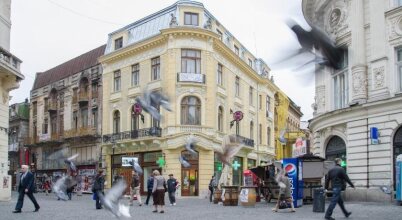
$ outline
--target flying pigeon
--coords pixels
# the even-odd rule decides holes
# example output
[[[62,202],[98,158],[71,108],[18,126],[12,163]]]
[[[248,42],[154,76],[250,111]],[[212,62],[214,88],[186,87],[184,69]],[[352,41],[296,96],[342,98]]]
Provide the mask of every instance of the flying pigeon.
[[[133,170],[139,175],[142,175],[143,174],[143,170],[140,165],[139,165],[137,161],[133,160],[129,162],[131,163],[130,164],[133,166]]]
[[[58,198],[65,201],[68,199],[67,193],[67,189],[75,185],[76,183],[76,181],[70,176],[63,176],[62,178],[58,179],[54,185],[53,185],[52,189],[55,193]]]
[[[179,160],[180,162],[183,166],[183,167],[187,168],[191,166],[191,165],[187,160],[185,157],[181,156],[179,156]]]
[[[219,151],[217,152],[219,160],[229,166],[231,166],[231,159],[240,151],[243,146],[241,142],[240,138],[234,135],[228,135],[230,136],[225,136],[222,146],[222,150],[220,153]]]
[[[141,106],[144,111],[148,112],[151,116],[153,118],[158,121],[160,121],[161,117],[159,110],[154,106],[161,106],[166,109],[166,110],[171,111],[171,110],[168,98],[159,92],[152,92],[152,93],[147,89],[145,89],[142,97],[138,97],[136,98],[136,102]]]
[[[79,154],[76,154],[64,160],[65,164],[69,167],[70,171],[72,171],[76,172],[77,170],[77,169],[74,163],[73,164],[73,160],[79,156]]]
[[[287,143],[287,140],[284,136],[286,132],[286,129],[282,129],[284,130],[281,130],[281,132],[278,139],[279,139],[280,143],[285,144]]]
[[[295,33],[298,40],[302,48],[296,53],[298,54],[309,53],[313,53],[313,49],[316,51],[315,55],[319,54],[322,56],[313,61],[316,63],[331,67],[335,69],[340,69],[342,62],[344,49],[336,47],[334,43],[328,36],[328,35],[315,26],[311,25],[311,30],[307,31],[304,29],[293,20],[289,19],[287,22],[287,24],[291,30]]]
[[[119,202],[122,197],[124,192],[126,189],[127,185],[124,180],[120,180],[104,195],[100,192],[98,195],[101,201],[105,208],[109,211],[115,216],[119,218],[119,217],[123,216],[128,218],[132,216],[130,215],[129,211],[129,207],[120,203]]]
[[[196,156],[197,154],[198,153],[194,150],[195,146],[194,144],[196,143],[196,139],[192,136],[188,137],[188,138],[186,142],[185,149],[191,153],[192,155]]]

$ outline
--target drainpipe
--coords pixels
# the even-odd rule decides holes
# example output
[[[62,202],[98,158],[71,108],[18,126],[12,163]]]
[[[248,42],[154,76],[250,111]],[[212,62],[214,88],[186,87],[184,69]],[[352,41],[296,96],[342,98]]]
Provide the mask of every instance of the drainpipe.
[[[367,152],[366,156],[367,160],[367,168],[366,166],[367,170],[367,183],[366,187],[369,188],[369,137],[370,139],[369,135],[370,131],[369,129],[368,116],[366,120],[367,132]]]
[[[258,121],[259,117],[259,109],[260,111],[259,107],[260,103],[259,102],[259,84],[257,81],[257,107],[256,105],[257,109],[257,116],[256,121],[257,127],[256,125],[257,129],[256,128],[257,132],[257,137],[258,135],[257,140],[259,137],[259,119]],[[259,146],[258,140],[256,141],[257,145],[257,166],[261,165],[260,164]]]

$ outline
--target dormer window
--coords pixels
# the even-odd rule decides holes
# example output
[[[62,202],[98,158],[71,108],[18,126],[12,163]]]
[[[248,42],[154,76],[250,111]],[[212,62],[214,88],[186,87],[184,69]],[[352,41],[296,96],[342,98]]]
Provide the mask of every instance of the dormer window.
[[[123,47],[123,37],[121,37],[115,40],[115,50],[119,49]]]
[[[184,25],[188,25],[197,26],[199,25],[198,16],[198,14],[196,13],[191,13],[188,12],[184,13]]]

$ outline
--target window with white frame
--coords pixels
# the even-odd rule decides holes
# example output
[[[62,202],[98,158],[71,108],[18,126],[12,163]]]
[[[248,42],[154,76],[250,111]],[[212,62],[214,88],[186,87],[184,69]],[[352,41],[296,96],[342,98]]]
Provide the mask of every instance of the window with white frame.
[[[397,49],[397,72],[398,88],[401,93],[402,91],[402,47]]]
[[[254,105],[253,100],[253,95],[254,91],[253,93],[253,87],[250,86],[249,91],[249,105],[253,106]]]
[[[217,73],[217,84],[221,86],[223,86],[223,65],[219,63],[218,62]]]
[[[333,80],[333,84],[334,104],[334,109],[339,109],[347,107],[348,101],[348,91],[349,93],[348,86],[348,51],[344,49],[341,66],[341,70],[332,75]]]
[[[114,72],[114,92],[117,92],[121,90],[121,74],[120,70],[118,70]]]
[[[195,73],[200,74],[201,72],[201,53],[199,50],[183,49],[182,50],[182,54],[181,56],[182,60],[181,65],[182,63],[182,68],[181,68],[183,73]]]
[[[185,13],[184,14],[184,23],[185,25],[189,25],[198,26],[198,15],[197,13],[193,13],[187,12]]]
[[[237,76],[236,75],[235,82],[235,94],[238,98],[240,95],[240,78]]]
[[[151,68],[152,80],[159,80],[160,78],[160,57],[156,57],[151,60]]]
[[[132,66],[132,70],[131,85],[134,86],[138,86],[139,84],[139,73],[140,69],[139,68],[139,64],[136,64]]]

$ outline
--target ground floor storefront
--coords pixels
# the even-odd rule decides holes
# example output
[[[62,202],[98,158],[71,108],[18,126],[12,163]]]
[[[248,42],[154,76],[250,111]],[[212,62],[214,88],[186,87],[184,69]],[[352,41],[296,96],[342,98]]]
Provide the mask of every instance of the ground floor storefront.
[[[102,146],[102,157],[105,163],[104,167],[106,170],[107,188],[111,187],[113,180],[116,175],[123,176],[127,183],[130,184],[132,178],[131,174],[132,168],[129,161],[136,159],[145,172],[140,176],[141,188],[141,192],[144,196],[147,192],[147,181],[153,170],[159,170],[163,176],[167,179],[169,174],[173,174],[174,178],[181,184],[178,190],[178,196],[192,196],[204,198],[208,196],[209,191],[208,186],[213,174],[219,179],[222,172],[223,165],[218,159],[214,145],[209,145],[198,136],[199,140],[195,145],[196,154],[191,154],[184,148],[185,142],[185,137],[173,139],[140,141],[134,140],[116,144],[106,144]],[[232,167],[229,172],[229,180],[232,185],[243,185],[243,171],[257,165],[257,154],[253,152],[253,148],[247,147],[239,152],[232,160]],[[191,166],[185,168],[179,161],[180,156],[186,158]],[[129,187],[125,193],[129,194]],[[215,146],[220,146],[218,142]]]

